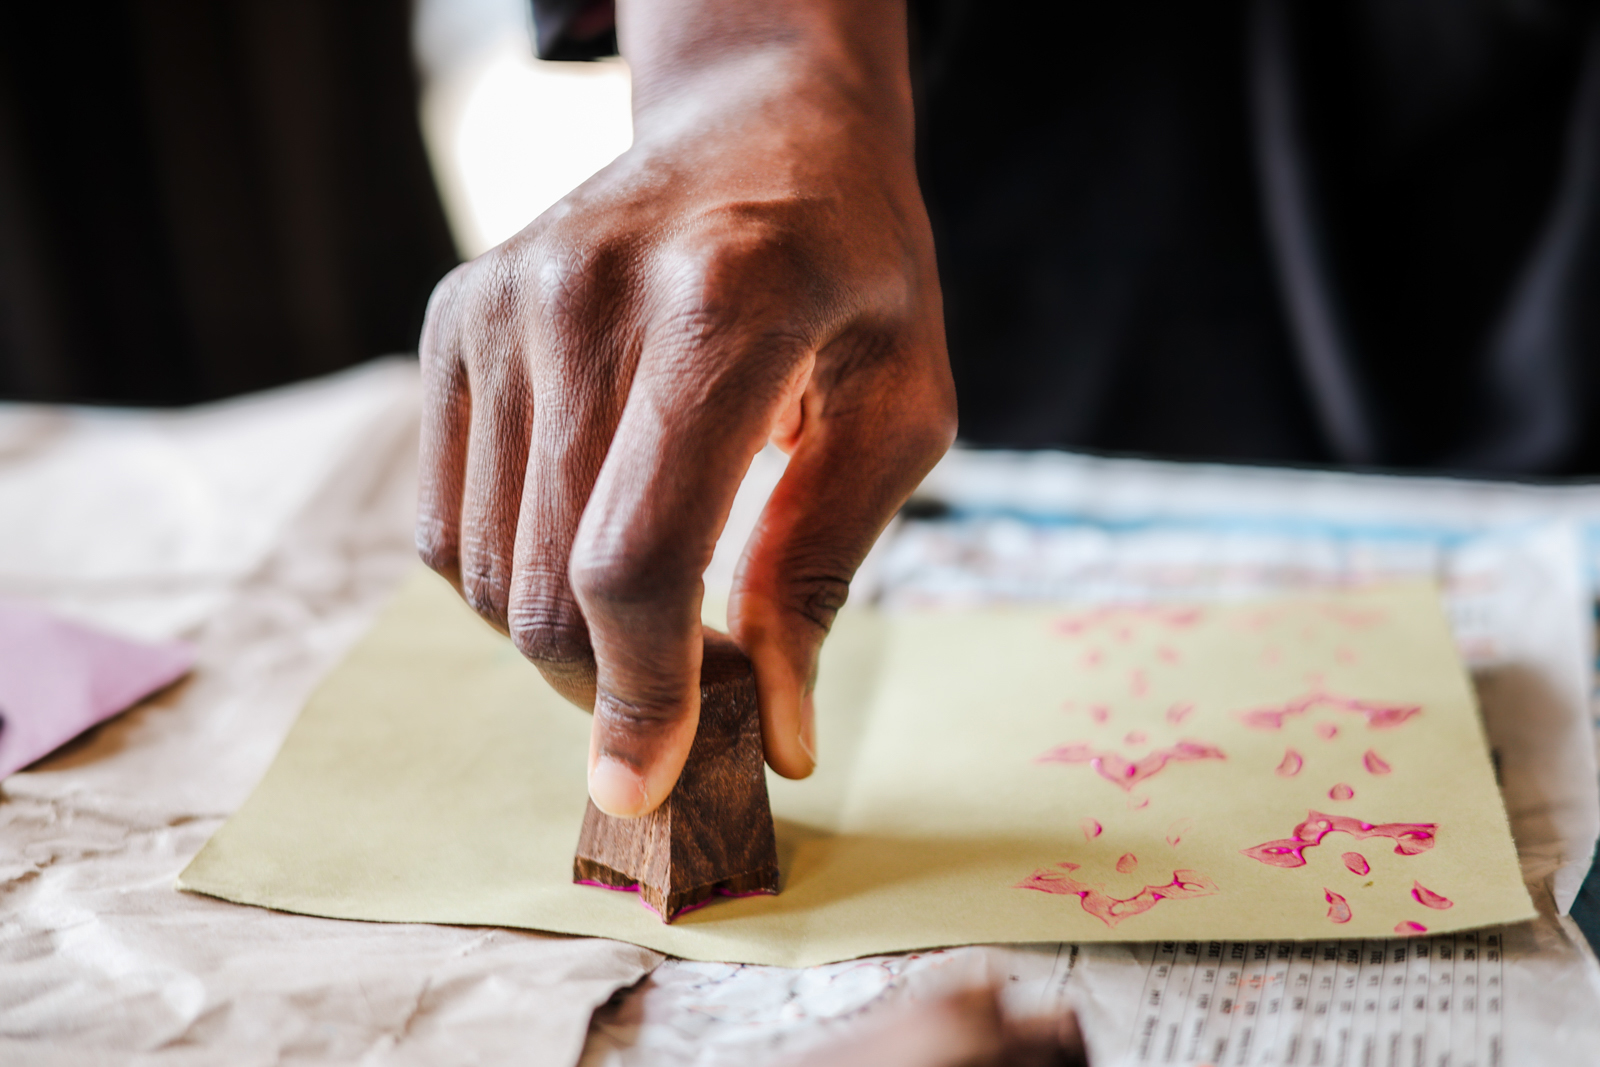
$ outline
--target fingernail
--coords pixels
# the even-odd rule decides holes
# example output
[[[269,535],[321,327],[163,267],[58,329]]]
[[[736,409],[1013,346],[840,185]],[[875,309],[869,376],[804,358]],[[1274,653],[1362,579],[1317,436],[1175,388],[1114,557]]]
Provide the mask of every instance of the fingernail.
[[[810,691],[803,696],[800,712],[800,730],[797,737],[798,743],[809,758],[814,768],[817,762],[815,735],[815,720],[814,697]]]
[[[629,766],[609,756],[601,756],[588,775],[589,796],[600,810],[614,817],[635,817],[648,811],[650,807],[648,791],[644,778]]]

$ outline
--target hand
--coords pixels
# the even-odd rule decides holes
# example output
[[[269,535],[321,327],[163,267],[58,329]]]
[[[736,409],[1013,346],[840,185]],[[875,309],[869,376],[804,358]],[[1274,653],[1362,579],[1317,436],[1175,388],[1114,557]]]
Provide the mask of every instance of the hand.
[[[816,762],[811,692],[819,647],[866,551],[953,438],[955,405],[945,348],[931,234],[915,179],[904,16],[898,0],[821,0],[783,5],[759,0],[656,0],[620,6],[618,26],[635,74],[635,146],[508,242],[450,274],[433,294],[421,342],[425,394],[418,550],[570,700],[594,710],[589,779],[594,802],[612,815],[643,815],[664,800],[679,776],[697,725],[701,579],[741,478],[768,439],[792,458],[743,554],[730,607],[731,632],[757,668],[767,762],[781,775],[804,778]]]

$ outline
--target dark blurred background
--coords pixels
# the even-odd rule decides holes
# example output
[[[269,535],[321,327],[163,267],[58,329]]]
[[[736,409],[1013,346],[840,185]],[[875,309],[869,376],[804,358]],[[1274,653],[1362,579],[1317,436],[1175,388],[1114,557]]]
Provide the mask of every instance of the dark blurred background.
[[[334,370],[385,352],[414,350],[427,294],[457,258],[420,136],[408,0],[108,0],[98,3],[13,3],[0,16],[0,397],[167,405],[228,396]]]

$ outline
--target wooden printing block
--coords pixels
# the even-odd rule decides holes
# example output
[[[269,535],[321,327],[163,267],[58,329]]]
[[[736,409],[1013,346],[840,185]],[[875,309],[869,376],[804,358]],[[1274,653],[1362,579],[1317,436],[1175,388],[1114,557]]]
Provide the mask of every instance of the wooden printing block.
[[[765,779],[758,696],[754,673],[749,661],[726,636],[708,633],[703,654],[700,719],[682,775],[673,791],[654,813],[634,819],[614,818],[588,803],[574,860],[574,882],[633,890],[666,921],[719,895],[738,896],[777,892],[779,876],[774,831]]]

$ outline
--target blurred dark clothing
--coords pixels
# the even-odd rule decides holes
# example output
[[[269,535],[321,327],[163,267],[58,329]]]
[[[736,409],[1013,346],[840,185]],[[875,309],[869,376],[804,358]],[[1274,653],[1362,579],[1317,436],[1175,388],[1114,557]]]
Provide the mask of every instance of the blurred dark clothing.
[[[118,0],[102,4],[18,3],[0,15],[0,397],[168,404],[220,397],[333,370],[387,351],[414,350],[428,293],[457,259],[421,142],[407,0]]]
[[[1195,458],[1443,469],[1479,473],[1600,474],[1600,20],[1592,0],[1280,0],[985,3],[980,0],[912,0],[922,180],[936,235],[964,439],[972,443],[1061,446]],[[577,0],[533,0],[542,50],[572,58],[613,47],[594,21],[607,5]]]

